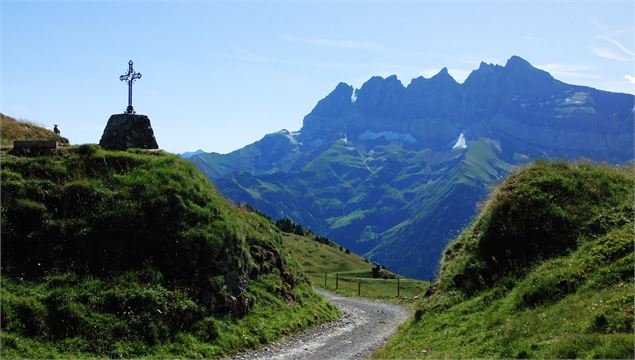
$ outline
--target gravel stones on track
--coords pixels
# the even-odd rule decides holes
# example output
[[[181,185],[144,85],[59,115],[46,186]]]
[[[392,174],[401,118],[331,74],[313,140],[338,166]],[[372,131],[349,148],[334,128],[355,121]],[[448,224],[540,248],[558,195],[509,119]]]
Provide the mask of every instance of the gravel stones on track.
[[[316,326],[303,332],[291,336],[258,349],[239,354],[232,358],[236,360],[259,359],[275,359],[280,360],[301,359],[305,360],[344,359],[359,359],[364,358],[371,354],[373,350],[384,343],[408,317],[410,311],[400,306],[366,299],[345,297],[320,289],[315,290],[340,308],[341,317],[337,320]]]

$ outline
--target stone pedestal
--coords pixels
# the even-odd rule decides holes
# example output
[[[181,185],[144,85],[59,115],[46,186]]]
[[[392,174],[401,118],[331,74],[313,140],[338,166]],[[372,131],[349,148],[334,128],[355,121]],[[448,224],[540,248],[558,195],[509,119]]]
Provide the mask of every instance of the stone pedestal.
[[[153,149],[158,149],[158,145],[155,138],[149,119],[146,115],[130,114],[115,114],[110,117],[100,141],[99,145],[104,149],[125,150],[130,148]]]

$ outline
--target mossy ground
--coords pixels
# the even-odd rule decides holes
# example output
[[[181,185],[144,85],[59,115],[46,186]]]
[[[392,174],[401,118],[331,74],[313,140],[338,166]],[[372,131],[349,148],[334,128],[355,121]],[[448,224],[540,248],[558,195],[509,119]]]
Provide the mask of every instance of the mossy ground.
[[[403,326],[387,345],[374,354],[376,358],[633,358],[635,337],[633,320],[635,293],[633,278],[634,253],[633,248],[633,169],[589,165],[539,162],[513,175],[494,193],[478,219],[447,248],[441,268],[440,280],[420,303],[415,318]],[[492,252],[499,253],[501,249],[508,257],[498,255],[497,262],[486,261]],[[513,257],[517,249],[524,249],[525,257]],[[514,211],[514,207],[523,208],[524,215]],[[550,245],[538,248],[534,245],[544,242]]]

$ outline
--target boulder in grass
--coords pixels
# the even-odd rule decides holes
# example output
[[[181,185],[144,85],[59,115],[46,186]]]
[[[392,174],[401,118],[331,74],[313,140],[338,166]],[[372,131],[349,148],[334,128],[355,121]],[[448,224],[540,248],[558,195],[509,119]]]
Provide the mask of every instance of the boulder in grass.
[[[106,149],[119,150],[125,150],[130,148],[153,149],[158,149],[158,145],[153,132],[148,116],[135,114],[115,114],[110,117],[100,141],[100,146]]]

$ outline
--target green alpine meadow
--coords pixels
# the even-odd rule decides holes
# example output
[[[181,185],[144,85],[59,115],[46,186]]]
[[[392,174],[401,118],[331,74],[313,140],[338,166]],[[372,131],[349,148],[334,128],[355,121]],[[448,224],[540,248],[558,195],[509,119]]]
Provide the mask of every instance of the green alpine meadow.
[[[492,193],[476,219],[445,249],[438,279],[417,306],[416,313],[383,348],[372,356],[376,359],[455,358],[632,358],[634,351],[634,323],[633,318],[635,297],[633,277],[634,252],[633,235],[634,217],[633,213],[634,183],[633,167],[540,161],[515,172]]]

